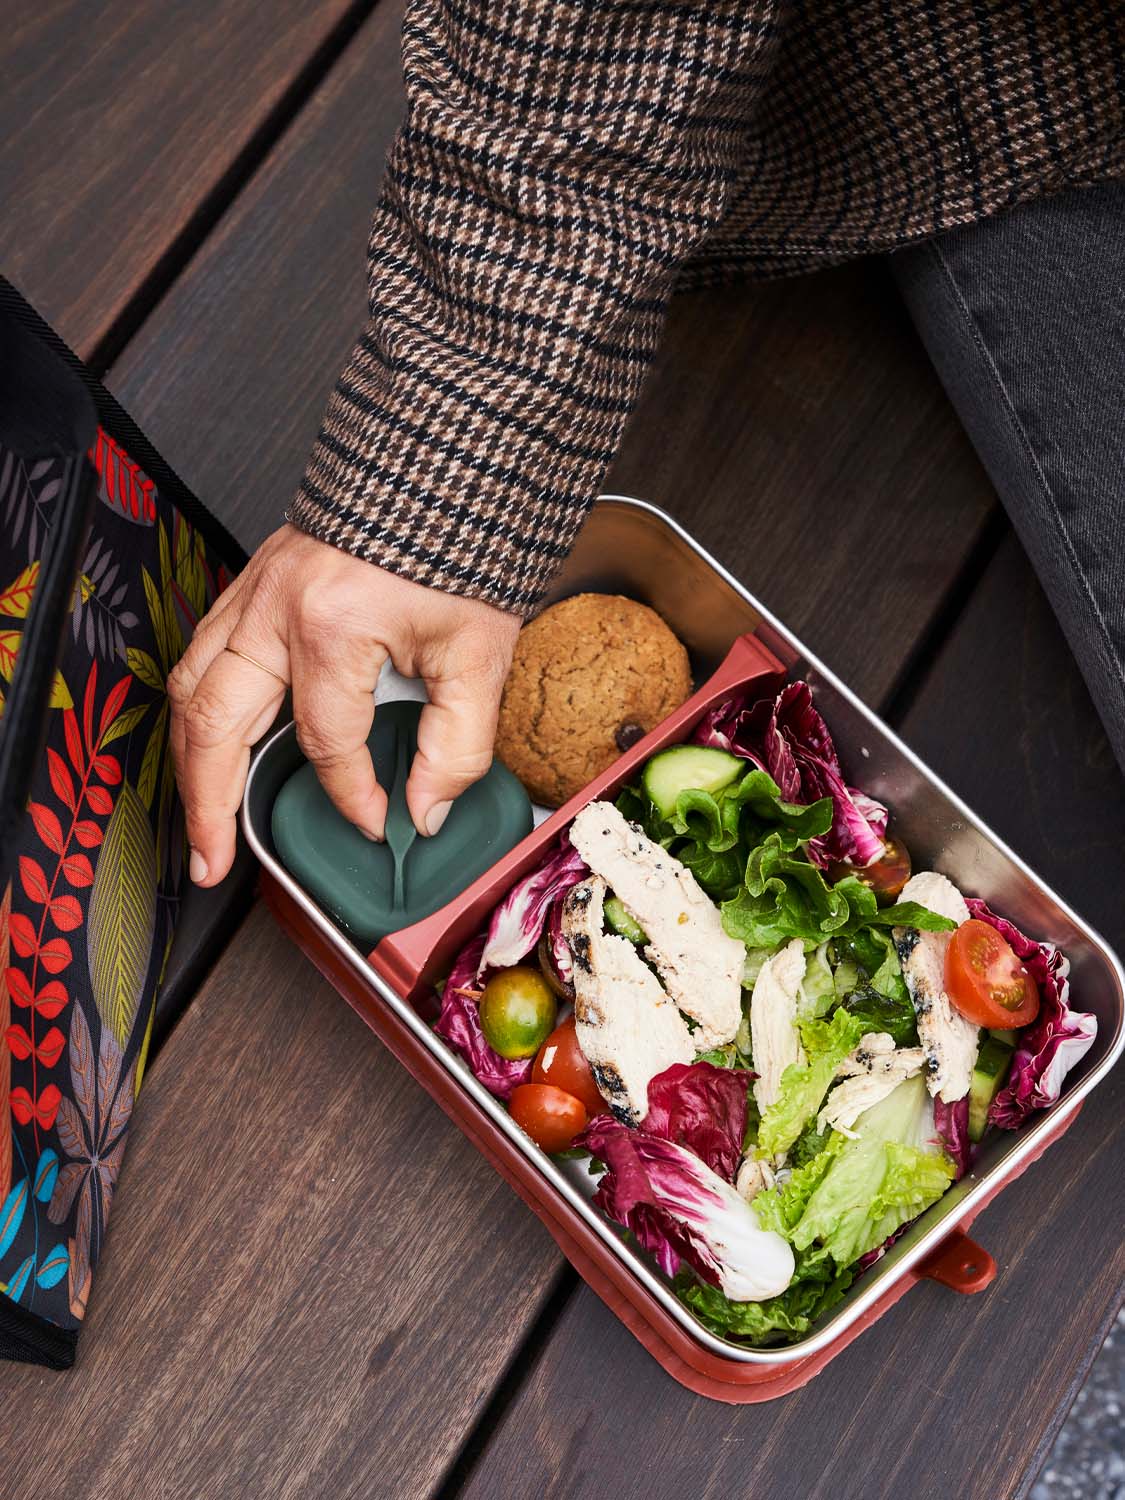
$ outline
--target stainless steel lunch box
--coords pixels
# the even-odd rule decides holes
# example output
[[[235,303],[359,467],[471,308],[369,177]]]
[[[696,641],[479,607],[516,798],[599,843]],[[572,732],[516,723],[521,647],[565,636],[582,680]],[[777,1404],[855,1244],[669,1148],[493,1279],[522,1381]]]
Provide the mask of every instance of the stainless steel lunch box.
[[[990,1132],[972,1171],[916,1222],[809,1336],[792,1345],[765,1350],[747,1348],[713,1335],[676,1298],[666,1277],[589,1204],[592,1183],[583,1163],[556,1162],[540,1151],[435,1033],[432,981],[523,867],[532,863],[556,820],[536,831],[490,876],[420,926],[391,936],[369,955],[355,947],[293,880],[276,858],[270,835],[270,813],[277,790],[302,761],[292,724],[277,732],[258,753],[251,768],[242,814],[247,839],[263,865],[263,893],[287,930],[543,1219],[569,1259],[669,1371],[691,1389],[731,1402],[766,1400],[804,1383],[923,1274],[962,1290],[980,1290],[996,1271],[991,1259],[963,1231],[982,1207],[1069,1126],[1088,1092],[1105,1076],[1125,1046],[1125,973],[1109,947],[794,636],[662,511],[634,499],[609,495],[598,502],[551,594],[557,598],[581,591],[619,592],[652,604],[687,645],[699,683],[720,669],[731,643],[746,637],[784,674],[809,680],[851,780],[887,804],[918,868],[935,867],[1033,935],[1057,943],[1070,958],[1073,1003],[1097,1016],[1099,1034],[1083,1061],[1066,1078],[1059,1102],[1012,1133]]]

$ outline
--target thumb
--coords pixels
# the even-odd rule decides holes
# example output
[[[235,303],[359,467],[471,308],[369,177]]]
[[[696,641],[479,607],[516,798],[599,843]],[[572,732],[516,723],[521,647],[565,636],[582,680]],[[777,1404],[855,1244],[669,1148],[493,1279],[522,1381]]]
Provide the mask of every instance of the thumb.
[[[424,707],[419,722],[417,750],[407,785],[407,804],[417,830],[428,835],[437,834],[448,815],[453,799],[488,772],[492,759],[502,681],[483,681],[479,677],[471,681],[465,678],[429,681],[430,702]]]

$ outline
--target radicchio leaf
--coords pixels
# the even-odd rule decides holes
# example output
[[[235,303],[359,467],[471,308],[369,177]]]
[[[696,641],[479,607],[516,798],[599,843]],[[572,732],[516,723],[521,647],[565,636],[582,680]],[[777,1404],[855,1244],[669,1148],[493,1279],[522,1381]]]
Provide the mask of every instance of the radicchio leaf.
[[[607,1165],[593,1201],[613,1221],[631,1230],[638,1242],[654,1256],[665,1274],[674,1275],[682,1259],[705,1281],[736,1301],[759,1301],[784,1291],[793,1275],[794,1259],[791,1248],[779,1234],[761,1229],[755,1210],[728,1184],[687,1148],[625,1126],[611,1116],[596,1117],[575,1142]]]
[[[882,856],[888,815],[885,807],[866,794],[846,785],[832,738],[823,719],[814,706],[809,685],[799,681],[788,684],[774,700],[762,699],[749,706],[740,698],[730,699],[712,709],[695,729],[694,741],[737,754],[770,773],[786,801],[808,804],[827,796],[832,798],[834,814],[831,831],[807,844],[808,859],[822,868],[839,859],[863,867]]]
[[[540,938],[552,900],[562,896],[587,873],[587,866],[566,838],[539,866],[515,885],[493,913],[478,966],[478,976],[488,969],[506,967],[516,964],[534,950]]]
[[[507,1060],[493,1050],[486,1040],[480,1024],[477,974],[486,935],[480,934],[461,951],[447,980],[442,995],[440,1016],[434,1028],[466,1061],[479,1081],[498,1098],[507,1099],[515,1087],[529,1080],[534,1059]]]
[[[934,1122],[945,1151],[956,1166],[956,1182],[969,1170],[972,1157],[972,1146],[969,1136],[969,1099],[967,1094],[962,1098],[952,1103],[946,1103],[936,1096],[933,1101]]]
[[[1098,1032],[1094,1015],[1069,1009],[1069,960],[1054,945],[1032,941],[1006,919],[992,912],[982,900],[969,899],[967,903],[971,916],[990,925],[1009,943],[1039,988],[1040,1010],[1036,1020],[1019,1032],[1007,1084],[996,1094],[989,1111],[988,1122],[1004,1129],[1016,1129],[1034,1110],[1048,1108],[1058,1100],[1065,1076],[1088,1051]]]
[[[702,1061],[689,1064],[674,1064],[650,1082],[648,1092],[648,1112],[641,1124],[645,1134],[672,1141],[694,1152],[710,1169],[731,1183],[738,1168],[746,1126],[750,1083],[756,1075],[745,1069],[724,1068]]]

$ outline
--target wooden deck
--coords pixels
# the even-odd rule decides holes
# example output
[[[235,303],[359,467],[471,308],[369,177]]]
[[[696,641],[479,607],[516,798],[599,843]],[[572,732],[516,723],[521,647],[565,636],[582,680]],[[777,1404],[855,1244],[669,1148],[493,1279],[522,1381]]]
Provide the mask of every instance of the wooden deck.
[[[86,1497],[444,1496],[873,1497],[913,1493],[1024,1496],[1121,1300],[1123,1075],[1098,1088],[1065,1141],[983,1213],[974,1230],[1001,1266],[991,1291],[971,1299],[918,1287],[802,1391],[765,1406],[730,1408],[692,1396],[671,1381],[565,1264],[544,1229],[257,907],[236,929],[151,1063],[75,1370],[66,1375],[0,1365],[7,1426],[2,1490]],[[0,124],[0,267],[104,377],[170,462],[249,548],[278,524],[362,311],[365,228],[399,107],[398,0],[203,0],[173,7],[112,0],[94,10],[63,0],[29,10],[6,29]],[[608,486],[661,503],[798,632],[1117,947],[1125,947],[1125,787],[1057,626],[878,262],[793,283],[684,296]]]

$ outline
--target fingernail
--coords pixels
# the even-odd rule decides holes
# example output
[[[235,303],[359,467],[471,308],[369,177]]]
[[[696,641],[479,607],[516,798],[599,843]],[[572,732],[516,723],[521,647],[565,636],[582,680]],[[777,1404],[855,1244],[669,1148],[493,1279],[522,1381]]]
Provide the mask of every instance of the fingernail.
[[[383,843],[385,839],[384,835],[360,826],[360,830],[366,838],[373,842],[379,843]]]
[[[206,880],[208,872],[207,862],[197,850],[192,849],[190,854],[189,867],[189,873],[191,881],[196,884],[201,884]]]
[[[427,813],[425,821],[427,835],[432,836],[437,834],[443,826],[452,807],[452,801],[444,801],[436,804]]]

